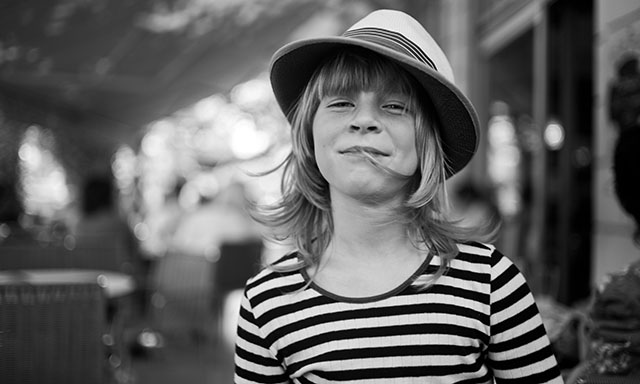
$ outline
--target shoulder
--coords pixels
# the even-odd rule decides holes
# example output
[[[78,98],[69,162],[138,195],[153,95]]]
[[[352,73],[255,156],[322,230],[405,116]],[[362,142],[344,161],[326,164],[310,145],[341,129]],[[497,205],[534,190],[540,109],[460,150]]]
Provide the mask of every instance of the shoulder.
[[[503,254],[492,244],[477,242],[467,242],[457,244],[459,252],[455,259],[481,264],[485,264],[494,267],[504,264],[513,264],[511,260]]]
[[[293,292],[302,288],[305,283],[299,268],[295,268],[299,260],[298,253],[294,251],[286,254],[262,269],[254,276],[248,280],[245,289],[247,297],[251,300],[261,296],[269,295],[269,296]]]
[[[477,242],[457,243],[458,253],[452,261],[452,265],[459,264],[463,264],[473,269],[474,266],[483,270],[492,268],[503,256],[496,248],[495,245]]]
[[[464,271],[470,276],[479,276],[477,280],[490,283],[491,290],[492,294],[499,296],[507,296],[514,292],[519,292],[523,295],[530,290],[525,277],[515,262],[511,259],[503,254],[492,244],[473,242],[458,244],[459,254],[451,262],[451,267],[460,269]]]
[[[496,249],[493,245],[484,243],[476,242],[466,242],[464,243],[458,243],[457,245],[459,252],[457,257],[468,258],[474,259],[480,261],[488,262]]]
[[[476,242],[457,243],[458,252],[455,257],[447,261],[447,269],[440,284],[450,284],[480,293],[488,293],[491,281],[493,261],[496,250],[493,245]],[[437,256],[431,264],[438,265],[441,261]]]
[[[449,263],[451,268],[464,270],[470,273],[476,273],[484,275],[492,281],[505,279],[509,280],[514,277],[521,275],[520,271],[513,261],[499,251],[493,244],[489,244],[476,242],[458,243],[459,254]]]

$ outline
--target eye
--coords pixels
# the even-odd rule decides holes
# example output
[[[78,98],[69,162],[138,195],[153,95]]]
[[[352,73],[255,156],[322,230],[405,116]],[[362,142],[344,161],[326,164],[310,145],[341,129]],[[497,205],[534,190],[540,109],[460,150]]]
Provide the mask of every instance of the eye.
[[[395,114],[401,114],[410,113],[409,107],[406,103],[398,102],[389,102],[383,105],[383,109]]]
[[[355,105],[351,102],[347,100],[341,99],[330,101],[327,103],[327,107],[332,108],[346,108],[354,106]]]

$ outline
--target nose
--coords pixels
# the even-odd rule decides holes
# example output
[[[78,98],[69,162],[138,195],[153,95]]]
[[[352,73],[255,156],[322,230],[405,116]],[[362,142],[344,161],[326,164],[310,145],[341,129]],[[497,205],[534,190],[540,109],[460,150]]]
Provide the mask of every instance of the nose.
[[[370,105],[360,105],[356,110],[350,125],[350,130],[355,132],[366,133],[376,133],[381,131],[381,126],[377,114],[375,107]]]

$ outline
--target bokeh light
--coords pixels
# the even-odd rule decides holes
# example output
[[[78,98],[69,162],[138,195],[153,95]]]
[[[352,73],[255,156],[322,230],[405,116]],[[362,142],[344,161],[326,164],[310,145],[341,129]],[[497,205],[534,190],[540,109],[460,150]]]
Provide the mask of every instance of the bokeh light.
[[[151,255],[159,255],[172,247],[172,234],[178,230],[180,217],[188,215],[214,199],[228,186],[239,182],[246,186],[248,194],[252,200],[276,199],[279,194],[279,180],[276,174],[257,178],[249,175],[267,171],[281,162],[289,145],[289,125],[276,104],[266,74],[261,75],[235,87],[227,94],[215,94],[202,99],[190,106],[148,124],[139,145],[138,152],[127,146],[120,147],[113,156],[112,169],[120,195],[121,211],[127,215],[127,220],[143,251]]]
[[[545,128],[543,136],[544,137],[544,141],[547,147],[552,150],[557,150],[561,149],[564,144],[565,138],[565,132],[564,128],[561,123],[556,120],[550,120]]]
[[[51,132],[37,125],[32,125],[25,132],[18,151],[21,197],[25,214],[39,219],[35,221],[51,221],[63,211],[71,201],[72,195],[68,185],[66,172],[55,154],[55,140]],[[30,223],[33,221],[24,221]]]
[[[488,159],[487,170],[494,187],[496,202],[501,214],[507,218],[512,217],[520,211],[522,205],[521,190],[521,150],[518,141],[516,128],[510,115],[508,105],[497,101],[494,110],[498,112],[490,118],[488,129],[488,149],[487,153]]]

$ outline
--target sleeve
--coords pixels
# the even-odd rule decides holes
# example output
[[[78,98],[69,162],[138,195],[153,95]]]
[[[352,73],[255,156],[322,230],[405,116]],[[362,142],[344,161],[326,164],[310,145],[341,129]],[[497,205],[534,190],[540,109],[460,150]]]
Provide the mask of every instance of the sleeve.
[[[532,294],[523,275],[512,262],[496,250],[492,256],[490,319],[490,328],[491,334],[487,364],[492,370],[497,383],[563,383],[554,353]]]
[[[242,301],[238,321],[235,351],[235,378],[234,382],[237,384],[254,383],[289,383],[288,376],[278,360],[271,352],[266,341],[262,336],[245,289],[245,291]]]

